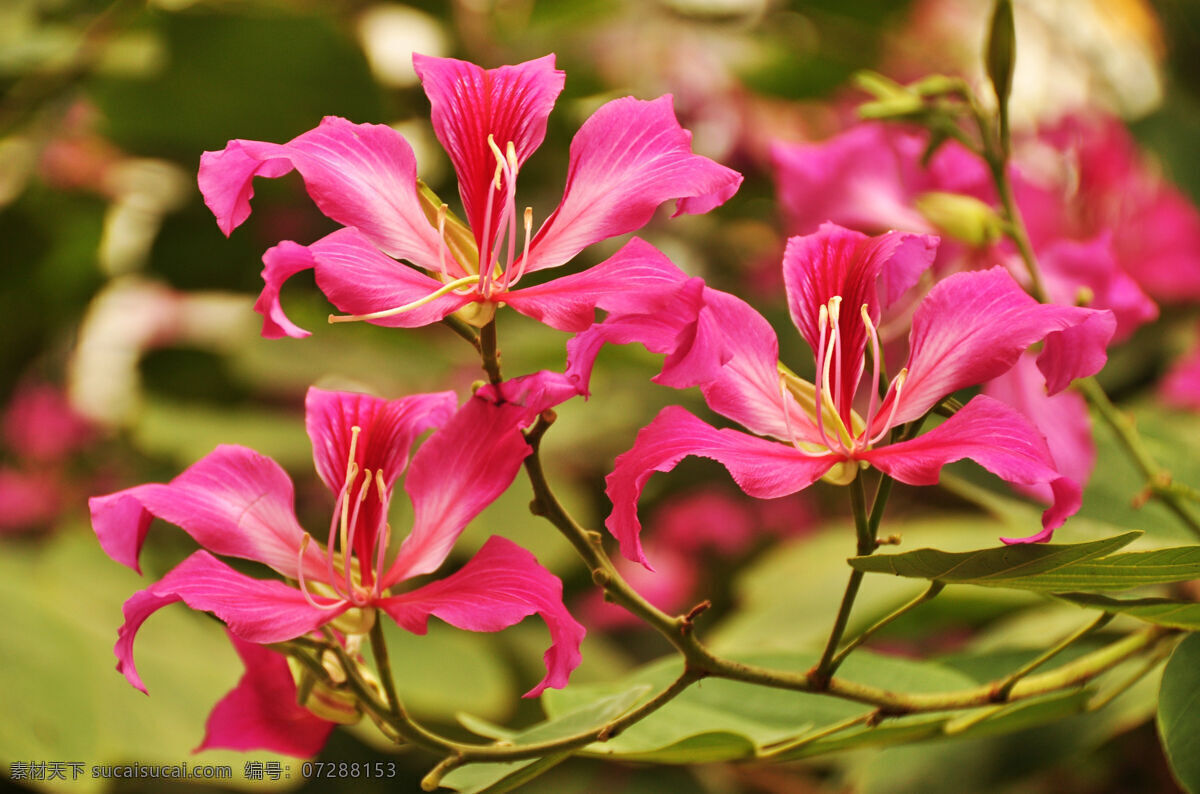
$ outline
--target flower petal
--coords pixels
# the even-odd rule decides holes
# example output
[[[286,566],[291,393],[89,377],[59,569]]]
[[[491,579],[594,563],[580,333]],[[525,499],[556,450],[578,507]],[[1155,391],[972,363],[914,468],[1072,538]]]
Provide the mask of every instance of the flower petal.
[[[820,443],[821,439],[814,419],[805,414],[791,394],[780,389],[778,340],[772,327],[756,310],[735,296],[708,288],[705,298],[722,343],[730,357],[715,377],[700,386],[705,399],[711,409],[737,422],[751,432],[791,442],[793,436],[796,440]]]
[[[474,232],[480,252],[490,251],[497,234],[500,215],[510,199],[510,185],[502,180],[500,191],[495,191],[493,181],[498,162],[488,140],[490,134],[502,153],[512,143],[520,166],[543,142],[548,117],[565,82],[565,72],[555,69],[554,54],[516,65],[487,70],[468,62],[413,53],[413,64],[432,106],[432,121],[436,135],[449,155],[458,177],[460,194],[468,223]],[[489,229],[487,241],[483,239],[485,225]],[[493,192],[489,214],[488,197]]]
[[[240,751],[263,750],[299,757],[313,757],[324,747],[334,723],[320,718],[296,702],[296,684],[285,656],[258,644],[246,642],[230,631],[229,637],[246,669],[235,688],[217,703],[208,717],[204,739],[194,752],[209,749],[230,749]]]
[[[1051,394],[1065,386],[1073,378],[1093,374],[1105,361],[1104,347],[1115,325],[1111,312],[1039,303],[1021,289],[1005,269],[998,267],[983,271],[956,273],[935,285],[918,308],[913,318],[907,378],[892,425],[910,421],[924,414],[941,399],[959,389],[989,380],[1012,368],[1024,349],[1044,338],[1048,344],[1039,361],[1039,368],[1052,373]],[[1070,338],[1051,339],[1053,332],[1080,327]],[[879,414],[881,418],[888,416],[893,397],[889,396]],[[1077,349],[1067,351],[1063,343],[1078,343]]]
[[[641,526],[637,513],[637,507],[644,484],[655,471],[670,472],[684,457],[697,456],[711,459],[723,464],[740,488],[750,496],[767,499],[787,495],[803,489],[827,472],[839,459],[831,455],[816,457],[806,456],[790,446],[753,437],[734,430],[713,428],[678,406],[668,406],[648,425],[639,432],[633,448],[616,458],[614,470],[606,478],[606,492],[613,505],[613,511],[606,520],[606,527],[619,540],[623,556],[651,568],[639,540]]]
[[[615,254],[603,262],[580,273],[561,277],[536,286],[510,291],[504,295],[503,301],[519,312],[562,331],[580,332],[589,328],[595,321],[595,307],[618,313],[644,313],[652,305],[663,304],[662,291],[673,293],[687,277],[664,255],[650,244],[638,238],[633,238]]]
[[[477,393],[463,405],[452,419],[425,442],[414,456],[405,486],[414,506],[413,530],[403,542],[395,561],[384,578],[384,588],[406,578],[432,572],[438,568],[469,521],[497,498],[514,480],[523,461],[532,452],[519,428],[529,413],[525,406],[506,402],[497,404],[492,397]]]
[[[1089,241],[1057,240],[1038,249],[1038,255],[1048,289],[1054,302],[1070,306],[1079,301],[1079,292],[1086,290],[1090,295],[1087,305],[1092,308],[1112,310],[1117,326],[1112,342],[1125,341],[1139,326],[1158,318],[1158,307],[1140,288],[1132,278],[1120,270],[1114,257],[1111,233],[1106,232]]]
[[[1162,400],[1173,407],[1200,410],[1200,351],[1194,351],[1175,363],[1162,381],[1159,391]]]
[[[561,688],[566,686],[570,674],[581,662],[580,646],[585,634],[585,628],[571,617],[563,603],[562,582],[539,564],[531,553],[502,537],[492,536],[469,562],[454,574],[407,593],[381,600],[378,605],[404,628],[418,634],[424,634],[431,615],[464,630],[492,632],[507,628],[536,612],[546,622],[552,641],[544,656],[547,673],[541,682],[523,696],[538,696],[546,687]]]
[[[918,193],[927,189],[928,178],[918,164],[925,145],[919,136],[882,124],[858,124],[831,139],[815,144],[775,144],[771,150],[771,159],[786,226],[790,234],[811,234],[825,221],[864,231],[883,232],[889,229],[931,231],[929,223],[914,209],[913,201]]]
[[[821,361],[819,320],[820,308],[837,295],[842,299],[839,320],[842,380],[834,399],[840,414],[847,415],[858,384],[857,373],[863,361],[868,334],[861,316],[861,307],[866,304],[873,323],[878,324],[882,310],[911,288],[932,262],[936,252],[938,237],[897,232],[871,237],[831,224],[823,224],[815,234],[789,238],[783,260],[783,269],[791,319]]]
[[[1057,469],[1061,474],[1083,486],[1089,480],[1095,461],[1096,453],[1086,404],[1080,395],[1067,390],[1051,396],[1047,395],[1043,377],[1037,369],[1034,355],[1026,351],[1010,371],[984,384],[983,393],[1000,401],[1013,408],[1029,420],[1045,438]],[[1018,485],[1017,490],[1027,493],[1044,502],[1052,502],[1053,496],[1048,484]]]
[[[538,231],[531,245],[530,259],[524,266],[525,273],[561,265],[592,243],[639,229],[649,222],[658,206],[671,199],[678,199],[676,213],[704,213],[723,203],[736,191],[742,180],[741,174],[691,152],[691,134],[678,125],[669,95],[649,102],[627,97],[606,103],[582,125],[572,142],[566,188],[559,206]]]
[[[293,505],[293,487],[290,478],[273,460],[247,448],[223,444],[167,484],[146,484],[89,500],[93,526],[102,547],[115,560],[139,572],[138,558],[152,515],[179,526],[204,547],[217,554],[239,557],[261,562],[290,578],[297,578],[299,550],[304,531],[296,521]],[[326,567],[320,563],[315,548],[305,555],[305,575],[318,575]]]
[[[360,560],[370,560],[379,532],[385,523],[394,483],[407,465],[410,447],[418,435],[431,428],[444,425],[454,413],[457,402],[454,392],[419,394],[391,401],[359,393],[334,392],[310,387],[306,399],[306,427],[313,446],[314,462],[320,477],[336,496],[346,489],[346,499],[360,498],[352,544]],[[355,448],[356,471],[353,482],[346,483],[351,445]],[[381,495],[373,481],[380,472],[386,491]],[[354,441],[354,427],[360,431]]]
[[[307,247],[315,266],[317,284],[330,301],[342,311],[352,315],[363,315],[390,310],[423,300],[445,286],[443,282],[434,279],[383,254],[365,237],[356,230],[347,228],[335,232]],[[368,320],[373,324],[388,327],[421,327],[438,321],[474,300],[475,295],[450,292],[406,311]]]
[[[300,591],[275,580],[258,580],[239,573],[203,550],[190,555],[155,584],[130,596],[123,608],[125,621],[119,630],[114,652],[118,660],[117,668],[136,689],[147,692],[134,664],[133,645],[136,634],[146,619],[158,609],[181,600],[194,609],[211,612],[228,626],[231,632],[249,642],[268,643],[284,641],[306,634],[338,616],[347,609],[346,603],[325,610],[311,606]]]
[[[420,206],[416,188],[416,163],[411,147],[399,133],[385,125],[352,123],[339,117],[325,117],[318,127],[284,144],[232,139],[220,152],[205,152],[200,161],[199,186],[222,231],[228,235],[249,216],[254,176],[279,177],[295,168],[302,176],[310,196],[324,214],[344,225],[354,227],[390,256],[404,258],[428,270],[436,270],[443,245]]]
[[[262,276],[264,286],[253,308],[263,317],[261,336],[270,340],[284,337],[303,338],[310,336],[311,332],[298,326],[287,317],[281,305],[280,293],[284,282],[298,273],[316,267],[310,248],[291,241],[282,241],[265,252],[262,258],[264,265]]]
[[[942,466],[968,457],[1004,480],[1025,485],[1049,484],[1055,502],[1042,516],[1044,531],[1024,540],[1003,539],[1005,543],[1044,541],[1049,539],[1052,531],[1078,510],[1081,503],[1081,490],[1077,483],[1060,474],[1043,437],[1026,418],[995,399],[981,395],[974,398],[941,425],[911,440],[860,453],[856,457],[865,460],[899,481],[912,485],[932,485],[937,484]]]

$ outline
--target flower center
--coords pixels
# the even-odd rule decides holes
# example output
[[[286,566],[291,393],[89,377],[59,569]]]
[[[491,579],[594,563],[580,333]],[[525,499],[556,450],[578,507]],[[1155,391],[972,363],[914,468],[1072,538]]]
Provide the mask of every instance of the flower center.
[[[390,537],[390,527],[387,523],[388,494],[382,471],[360,470],[356,460],[357,445],[361,429],[358,425],[351,427],[351,440],[344,480],[336,501],[327,544],[316,556],[324,558],[326,576],[323,581],[310,581],[304,569],[312,536],[306,533],[302,539],[298,557],[299,587],[310,605],[323,609],[334,609],[349,603],[356,607],[364,607],[380,596],[385,567],[385,557]],[[372,489],[380,507],[377,527],[360,527],[361,506],[372,496]],[[372,532],[366,560],[355,553],[356,539],[362,530]],[[314,592],[320,597],[336,599],[330,603],[318,603],[313,596]]]

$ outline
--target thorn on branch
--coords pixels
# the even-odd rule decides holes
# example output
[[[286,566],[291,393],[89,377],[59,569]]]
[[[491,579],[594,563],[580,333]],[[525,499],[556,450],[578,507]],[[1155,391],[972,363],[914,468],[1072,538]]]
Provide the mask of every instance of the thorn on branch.
[[[603,536],[598,531],[590,530],[586,530],[585,534],[589,543],[596,548],[600,548],[603,543]]]
[[[529,504],[529,510],[532,515],[537,516],[545,516],[546,512],[539,498],[534,498]]]
[[[606,587],[611,583],[612,579],[611,574],[603,568],[597,568],[592,570],[592,579],[595,584],[602,587]]]
[[[1131,506],[1135,509],[1141,509],[1154,495],[1153,489],[1148,485],[1135,495],[1130,501]]]
[[[696,605],[683,616],[680,622],[680,633],[684,635],[689,634],[692,630],[694,626],[694,620],[701,614],[712,606],[712,602],[706,599]]]
[[[887,545],[894,546],[899,546],[902,542],[902,536],[899,534],[892,534],[884,538],[876,539],[875,543],[876,548]]]

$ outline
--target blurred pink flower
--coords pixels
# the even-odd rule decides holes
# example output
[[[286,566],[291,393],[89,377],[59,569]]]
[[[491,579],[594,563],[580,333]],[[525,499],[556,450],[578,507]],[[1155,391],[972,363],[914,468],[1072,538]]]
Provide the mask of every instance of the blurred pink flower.
[[[399,133],[384,125],[354,124],[334,116],[284,145],[234,139],[222,151],[203,154],[198,180],[206,202],[226,235],[248,218],[255,176],[279,177],[296,168],[321,211],[345,227],[306,247],[286,240],[264,254],[264,289],[255,308],[264,316],[263,335],[270,337],[308,335],[285,316],[278,300],[282,282],[301,270],[315,269],[318,287],[350,318],[393,327],[424,326],[475,303],[485,322],[497,305],[504,304],[560,330],[582,331],[608,297],[639,289],[638,275],[599,265],[584,272],[523,289],[514,289],[526,274],[563,265],[590,244],[642,228],[661,203],[677,198],[676,213],[704,213],[723,203],[737,190],[742,176],[690,151],[690,134],[678,125],[669,95],[647,102],[628,97],[606,103],[583,124],[572,142],[567,181],[561,202],[534,235],[531,208],[519,213],[514,197],[520,168],[544,140],[547,118],[565,81],[552,56],[491,70],[453,59],[414,55],[414,65],[432,105],[432,123],[456,170],[462,204],[476,251],[447,243],[447,229],[458,222],[420,197],[412,148]],[[524,249],[518,248],[518,228],[524,223]]]

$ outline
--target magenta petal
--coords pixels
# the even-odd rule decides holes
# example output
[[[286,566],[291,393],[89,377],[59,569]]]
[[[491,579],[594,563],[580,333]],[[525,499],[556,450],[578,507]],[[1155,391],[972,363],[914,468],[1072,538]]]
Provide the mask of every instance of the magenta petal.
[[[823,224],[815,234],[789,238],[783,261],[783,271],[791,319],[821,361],[819,319],[820,309],[836,296],[842,298],[838,325],[841,336],[841,371],[850,375],[842,378],[840,393],[833,397],[840,413],[847,413],[858,383],[854,376],[862,360],[869,335],[861,315],[861,306],[867,306],[873,323],[878,324],[882,310],[911,288],[933,261],[939,240],[934,236],[892,232],[873,238],[832,224]]]
[[[705,400],[711,409],[737,422],[751,432],[784,440],[821,441],[814,420],[802,411],[790,393],[781,390],[780,383],[778,343],[774,330],[756,310],[735,296],[709,288],[706,292],[706,301],[722,342],[730,357],[714,378],[700,385]]]
[[[999,400],[1025,416],[1045,438],[1059,473],[1082,486],[1089,480],[1096,455],[1086,403],[1080,395],[1067,390],[1051,396],[1047,395],[1043,377],[1036,367],[1033,354],[1026,352],[1010,371],[984,384],[984,394]],[[1031,494],[1043,502],[1050,502],[1054,499],[1048,484],[1017,486],[1018,490]]]
[[[197,551],[185,559],[155,584],[130,596],[123,608],[125,621],[119,630],[114,652],[118,659],[117,668],[136,689],[147,691],[134,666],[133,645],[136,634],[147,617],[162,607],[182,600],[193,609],[211,612],[228,626],[231,632],[250,642],[269,643],[287,640],[306,634],[336,617],[346,610],[346,604],[326,609],[311,606],[300,591],[275,580],[262,581],[241,574],[204,551]]]
[[[1074,379],[1095,374],[1103,368],[1107,360],[1107,346],[1113,335],[1116,327],[1116,319],[1111,311],[1094,311],[1076,324],[1046,334],[1043,352],[1038,356],[1037,365],[1044,375],[1048,393],[1054,395],[1067,388]]]
[[[613,505],[613,511],[606,520],[606,527],[619,540],[623,556],[650,568],[639,539],[641,524],[637,514],[637,508],[643,486],[653,473],[671,471],[684,457],[697,456],[716,460],[728,470],[740,488],[750,496],[769,499],[793,493],[806,487],[827,472],[839,459],[831,455],[813,457],[802,454],[791,446],[756,438],[734,430],[713,428],[678,406],[668,406],[648,425],[639,432],[633,448],[616,458],[614,470],[606,478],[606,492]]]
[[[360,560],[370,560],[379,533],[385,524],[393,485],[408,463],[409,450],[416,437],[430,428],[444,425],[454,413],[457,401],[453,392],[414,395],[391,401],[359,393],[333,392],[310,387],[306,399],[306,426],[313,446],[314,462],[321,478],[336,496],[346,487],[349,499],[360,498],[353,544]],[[347,473],[352,442],[355,450],[356,471],[353,482],[347,483]],[[380,495],[377,478],[381,476],[385,492]],[[353,440],[355,427],[359,428],[357,439]]]
[[[304,531],[296,521],[293,506],[293,486],[287,474],[272,460],[240,445],[221,445],[167,484],[146,484],[89,500],[93,526],[101,545],[111,558],[138,571],[137,561],[152,515],[181,527],[201,545],[214,553],[260,561],[292,579],[297,576],[299,551]],[[324,570],[314,549],[305,554],[305,572],[315,576]]]
[[[562,201],[534,238],[526,272],[562,265],[592,243],[639,229],[649,222],[658,206],[671,199],[679,199],[676,214],[705,212],[722,203],[735,193],[742,180],[741,175],[691,151],[691,134],[680,127],[674,114],[670,95],[649,102],[627,97],[606,103],[581,126],[571,145],[569,171]]]
[[[452,391],[414,395],[396,400],[388,400],[360,393],[327,391],[313,387],[308,390],[305,403],[306,428],[312,442],[315,466],[323,482],[336,494],[344,485],[352,436],[352,427],[359,427],[355,458],[359,470],[382,471],[385,483],[390,487],[404,470],[412,442],[426,430],[444,425],[454,415],[458,400]]]
[[[585,628],[571,617],[563,603],[562,582],[539,564],[531,553],[502,537],[492,536],[469,562],[454,574],[407,593],[380,600],[379,606],[408,631],[424,635],[430,615],[464,630],[486,632],[502,630],[535,613],[542,617],[550,632],[551,644],[544,655],[547,674],[540,683],[523,696],[532,698],[548,687],[559,688],[566,686],[570,674],[581,662],[580,646],[585,634]]]
[[[1042,436],[1027,419],[997,400],[982,395],[974,398],[940,426],[911,440],[864,452],[857,455],[899,481],[912,485],[932,485],[937,484],[942,466],[968,457],[1004,480],[1025,485],[1050,484],[1055,503],[1044,512],[1042,519],[1045,531],[1023,541],[1004,540],[1010,542],[1043,541],[1068,517],[1077,511],[1081,503],[1081,491],[1078,484],[1060,474]]]
[[[1168,405],[1200,411],[1200,352],[1193,351],[1190,355],[1175,364],[1164,379],[1160,388],[1160,396]]]
[[[234,689],[215,705],[207,720],[205,735],[196,752],[207,749],[230,749],[240,751],[264,750],[299,757],[311,757],[320,752],[335,724],[320,718],[296,702],[296,684],[285,656],[258,644],[246,642],[230,632],[229,637],[245,667],[245,672]]]
[[[369,240],[356,230],[347,228],[334,232],[307,248],[315,264],[317,284],[330,301],[341,310],[354,316],[395,309],[426,298],[445,284],[385,255]],[[473,301],[476,296],[450,292],[424,304],[403,312],[368,320],[374,324],[387,327],[420,327],[436,322]]]
[[[1010,369],[1024,350],[1039,340],[1047,339],[1047,348],[1038,364],[1042,370],[1054,374],[1052,386],[1064,387],[1071,378],[1093,374],[1091,367],[1103,364],[1103,347],[1111,335],[1114,323],[1111,312],[1039,303],[1021,289],[1005,269],[998,267],[983,271],[957,273],[936,284],[917,309],[912,324],[908,373],[893,426],[919,417],[949,393],[989,380]],[[1048,334],[1078,327],[1070,341],[1080,344],[1079,350],[1068,351]],[[881,417],[889,415],[891,397],[880,411]]]
[[[400,134],[386,125],[354,124],[339,117],[326,117],[318,127],[284,144],[232,139],[221,152],[205,152],[200,161],[199,186],[221,229],[228,234],[248,217],[254,176],[279,177],[295,168],[302,176],[310,196],[324,214],[346,226],[355,227],[389,255],[406,259],[429,270],[437,269],[442,243],[420,206],[416,189],[416,166],[412,149]]]
[[[432,572],[443,562],[468,522],[498,497],[514,480],[524,459],[531,451],[520,429],[529,412],[524,406],[513,403],[496,404],[491,398],[478,394],[465,403],[451,420],[424,443],[414,456],[405,486],[414,506],[413,530],[402,544],[396,559],[384,580],[384,588],[406,578]]]
[[[561,277],[536,286],[509,291],[502,300],[517,311],[559,330],[581,333],[594,323],[596,307],[612,312],[625,313],[646,311],[649,305],[664,302],[655,298],[665,290],[673,293],[687,277],[664,255],[650,244],[634,237],[615,254],[603,262],[578,274]]]
[[[777,144],[770,150],[774,174],[787,228],[790,234],[810,234],[826,221],[865,231],[880,232],[890,229],[927,230],[930,224],[914,209],[913,201],[918,193],[926,189],[927,178],[919,164],[924,144],[919,136],[887,125],[870,123],[857,125],[831,139],[815,144]]]
[[[565,73],[554,68],[554,54],[516,65],[487,70],[466,61],[413,54],[413,62],[432,107],[432,121],[436,135],[450,156],[459,180],[460,193],[468,223],[474,232],[481,252],[489,250],[497,235],[497,227],[502,209],[507,205],[509,185],[502,180],[502,189],[492,197],[491,216],[487,216],[489,192],[494,191],[493,181],[498,162],[488,142],[489,134],[502,153],[512,142],[519,164],[523,164],[544,139],[548,117],[565,82]],[[490,229],[487,242],[482,237],[485,225]]]
[[[1048,289],[1054,302],[1069,305],[1077,303],[1081,289],[1091,293],[1087,306],[1092,308],[1112,310],[1117,326],[1112,342],[1119,342],[1128,338],[1139,326],[1158,318],[1158,307],[1140,288],[1130,276],[1121,271],[1114,257],[1111,233],[1105,232],[1089,242],[1078,242],[1071,240],[1058,240],[1039,248],[1038,255]]]
[[[303,338],[310,336],[311,332],[296,325],[287,317],[281,305],[280,294],[284,282],[298,273],[315,267],[315,262],[308,247],[289,241],[283,241],[265,252],[263,256],[264,267],[262,273],[264,287],[253,309],[263,317],[262,336],[271,340],[284,337]]]

